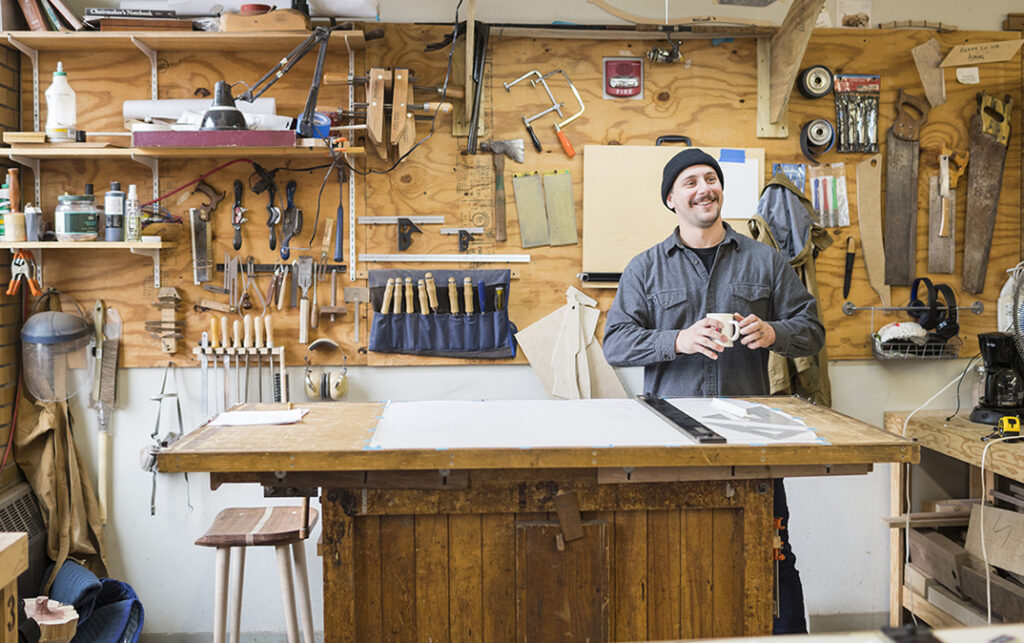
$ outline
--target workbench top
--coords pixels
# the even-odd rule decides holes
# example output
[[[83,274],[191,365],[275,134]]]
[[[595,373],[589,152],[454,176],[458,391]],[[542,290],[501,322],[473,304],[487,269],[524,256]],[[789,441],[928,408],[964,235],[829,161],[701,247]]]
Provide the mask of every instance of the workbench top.
[[[916,412],[907,424],[905,437],[916,441],[924,447],[977,467],[981,466],[982,453],[988,443],[980,439],[992,433],[993,426],[971,422],[967,419],[970,409],[962,409],[954,418],[952,409],[942,410],[928,410]],[[986,456],[985,469],[1024,484],[1024,443],[996,443],[990,447]],[[904,422],[911,411],[892,411],[884,414],[884,428],[895,435],[902,434]]]
[[[309,410],[301,422],[292,425],[235,427],[206,425],[190,433],[158,457],[161,472],[267,472],[460,469],[511,469],[770,466],[871,464],[881,462],[919,462],[919,445],[834,411],[793,397],[747,398],[803,419],[827,444],[639,446],[515,448],[417,449],[376,449],[368,446],[386,404],[378,402],[311,403],[294,405]],[[285,408],[280,404],[247,404],[235,410],[269,410]]]

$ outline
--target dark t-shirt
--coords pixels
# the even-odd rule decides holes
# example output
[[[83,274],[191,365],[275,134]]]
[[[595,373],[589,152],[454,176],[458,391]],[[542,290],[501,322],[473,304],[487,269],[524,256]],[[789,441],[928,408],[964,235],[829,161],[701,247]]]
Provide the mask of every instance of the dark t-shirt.
[[[706,270],[710,273],[720,244],[719,244],[709,248],[693,248],[686,246],[695,253],[704,265]]]

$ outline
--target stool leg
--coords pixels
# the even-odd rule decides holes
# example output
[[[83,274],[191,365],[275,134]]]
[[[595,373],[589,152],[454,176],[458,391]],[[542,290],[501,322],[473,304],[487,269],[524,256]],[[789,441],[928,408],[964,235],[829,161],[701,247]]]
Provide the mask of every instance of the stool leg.
[[[284,607],[288,643],[299,643],[299,638],[295,606],[294,588],[292,582],[292,568],[288,545],[275,545],[277,557],[279,576]]]
[[[292,550],[294,566],[295,588],[298,600],[304,643],[315,643],[313,621],[310,598],[307,565],[304,547],[304,540],[300,540],[292,544]]]
[[[232,584],[235,589],[235,597],[231,607],[231,626],[229,635],[230,639],[230,643],[239,643],[241,611],[244,581],[244,570],[246,551],[246,547],[241,546],[232,548],[234,560],[232,571]]]
[[[228,576],[230,564],[230,547],[217,547],[215,561],[214,614],[214,643],[225,643],[225,636],[228,590]]]

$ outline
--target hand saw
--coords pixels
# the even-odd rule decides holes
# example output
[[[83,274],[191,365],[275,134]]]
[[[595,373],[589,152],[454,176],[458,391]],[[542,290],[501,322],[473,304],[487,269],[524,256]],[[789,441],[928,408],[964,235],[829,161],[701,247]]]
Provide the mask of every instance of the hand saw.
[[[898,115],[887,136],[886,197],[884,248],[885,254],[885,283],[891,285],[910,286],[914,279],[916,270],[917,188],[920,130],[927,118],[929,107],[925,100],[907,93],[900,88],[896,104]]]
[[[960,177],[965,170],[969,153],[956,153],[943,143],[942,151],[939,155],[939,175],[930,177],[929,186],[929,209],[928,272],[950,274],[954,272],[955,261],[956,213],[956,188]]]
[[[983,292],[990,249],[994,228],[1010,129],[1009,118],[1013,100],[1008,94],[1002,102],[982,91],[977,94],[979,105],[978,112],[972,116],[968,129],[970,166],[968,170],[968,179],[962,288],[967,292],[978,294]]]

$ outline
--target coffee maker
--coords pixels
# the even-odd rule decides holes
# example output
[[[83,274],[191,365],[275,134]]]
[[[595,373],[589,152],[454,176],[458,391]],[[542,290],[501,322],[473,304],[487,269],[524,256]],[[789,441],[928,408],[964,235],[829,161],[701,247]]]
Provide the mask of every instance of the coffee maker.
[[[978,334],[980,351],[984,365],[983,394],[970,416],[971,421],[978,423],[996,425],[1002,416],[1024,414],[1024,369],[1012,335],[1000,331]]]

